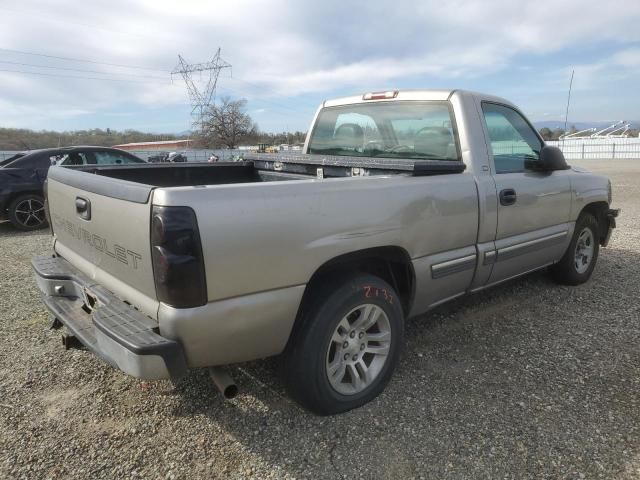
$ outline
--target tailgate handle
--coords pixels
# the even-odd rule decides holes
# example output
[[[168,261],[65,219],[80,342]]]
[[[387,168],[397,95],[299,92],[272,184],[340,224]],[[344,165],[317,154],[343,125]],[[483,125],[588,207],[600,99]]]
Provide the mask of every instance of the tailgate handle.
[[[85,220],[91,220],[91,204],[89,200],[81,197],[76,197],[75,202],[76,211],[79,217]]]

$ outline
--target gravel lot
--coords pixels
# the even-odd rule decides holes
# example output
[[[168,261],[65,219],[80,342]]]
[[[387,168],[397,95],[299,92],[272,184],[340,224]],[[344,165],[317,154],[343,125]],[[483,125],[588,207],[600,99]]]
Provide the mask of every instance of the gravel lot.
[[[242,392],[234,401],[224,401],[203,371],[195,371],[175,389],[169,382],[143,382],[118,373],[85,351],[63,351],[58,333],[48,330],[47,316],[31,277],[29,259],[51,247],[47,233],[23,234],[0,223],[0,324],[4,330],[0,344],[0,477],[5,478],[413,478],[640,478],[640,298],[640,161],[585,161],[581,164],[611,176],[614,187],[614,204],[624,210],[610,248],[603,250],[592,281],[578,288],[556,287],[543,271],[447,305],[408,323],[405,356],[385,393],[364,408],[334,417],[316,417],[302,410],[285,396],[271,360],[232,368]]]

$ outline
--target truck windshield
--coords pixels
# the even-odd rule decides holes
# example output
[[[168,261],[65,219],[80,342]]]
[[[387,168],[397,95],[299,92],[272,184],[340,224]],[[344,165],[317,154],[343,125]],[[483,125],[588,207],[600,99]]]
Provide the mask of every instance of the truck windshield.
[[[411,158],[441,160],[459,160],[459,156],[453,119],[447,102],[406,102],[394,101],[347,105],[325,108],[320,111],[309,144],[308,153],[344,156],[359,156],[393,158]]]

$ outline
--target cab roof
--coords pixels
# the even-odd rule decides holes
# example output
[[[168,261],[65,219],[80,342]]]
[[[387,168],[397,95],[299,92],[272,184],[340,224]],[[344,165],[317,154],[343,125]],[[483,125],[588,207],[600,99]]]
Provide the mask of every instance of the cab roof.
[[[324,101],[321,107],[329,107],[359,103],[380,102],[409,101],[448,101],[454,94],[473,95],[482,99],[511,105],[511,102],[496,96],[466,90],[456,89],[412,89],[394,90],[390,90],[375,92],[365,92],[361,94],[333,99]],[[365,96],[372,96],[373,93],[373,98],[365,100]],[[393,94],[384,98],[384,93]]]

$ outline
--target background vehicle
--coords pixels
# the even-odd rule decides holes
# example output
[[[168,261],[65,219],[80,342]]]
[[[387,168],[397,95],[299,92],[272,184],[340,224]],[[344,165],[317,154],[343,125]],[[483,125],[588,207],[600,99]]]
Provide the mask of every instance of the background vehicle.
[[[149,156],[147,160],[150,163],[159,163],[166,162],[169,155],[169,152],[158,152],[153,155]]]
[[[237,163],[58,168],[50,173],[48,192],[56,254],[32,260],[45,305],[83,344],[125,372],[143,378],[179,378],[191,367],[216,367],[282,353],[285,382],[292,396],[316,413],[337,413],[365,404],[382,391],[393,373],[403,341],[404,320],[438,304],[547,266],[557,281],[575,286],[590,279],[602,244],[606,246],[618,212],[610,209],[611,185],[607,178],[569,167],[559,149],[547,145],[516,107],[503,99],[467,91],[383,91],[324,102],[314,118],[302,155],[254,154]],[[229,378],[214,368],[211,375],[226,395],[234,393]]]
[[[95,165],[145,163],[144,161],[126,152],[111,148],[86,146],[36,150],[19,153],[3,162],[0,166],[0,220],[8,220],[17,228],[23,230],[34,230],[47,226],[44,204],[43,186],[50,166],[55,165],[67,166],[74,165]]]
[[[167,158],[167,161],[170,162],[176,163],[187,162],[187,159],[186,154],[182,153],[175,152],[171,152]]]
[[[156,154],[148,157],[148,162],[151,163],[166,163],[164,162],[175,163],[186,162],[187,158],[185,153],[171,152],[160,152]]]

